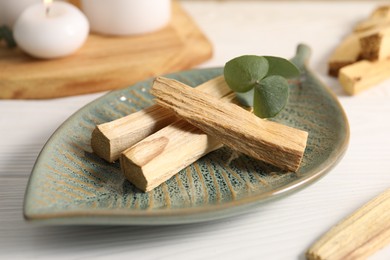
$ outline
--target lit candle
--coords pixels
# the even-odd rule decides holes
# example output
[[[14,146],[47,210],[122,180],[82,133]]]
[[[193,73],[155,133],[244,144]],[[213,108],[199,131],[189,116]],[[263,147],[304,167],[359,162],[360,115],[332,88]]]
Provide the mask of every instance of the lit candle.
[[[65,2],[53,2],[50,0],[43,0],[44,4],[40,3],[29,6],[26,10],[24,10],[14,25],[13,31],[15,40],[19,47],[27,53],[35,57],[48,59],[66,56],[71,54],[81,47],[87,38],[89,30],[89,25],[88,21],[81,11],[72,5]]]
[[[91,26],[91,31],[98,33],[110,35],[130,35],[148,33],[159,29],[165,26],[169,22],[171,14],[171,0],[82,0],[82,9],[88,18]]]

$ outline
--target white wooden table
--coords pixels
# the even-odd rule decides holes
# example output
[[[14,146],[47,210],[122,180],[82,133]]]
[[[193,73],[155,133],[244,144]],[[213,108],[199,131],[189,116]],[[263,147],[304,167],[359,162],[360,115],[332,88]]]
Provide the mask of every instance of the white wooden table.
[[[290,57],[294,54],[296,45],[301,42],[307,43],[313,48],[312,67],[323,81],[338,95],[350,121],[351,137],[349,148],[343,160],[327,175],[317,183],[289,197],[267,204],[241,216],[214,222],[180,226],[140,227],[40,227],[24,222],[22,215],[22,207],[24,192],[31,170],[41,148],[56,128],[70,115],[86,104],[105,93],[42,101],[0,101],[0,259],[23,259],[28,258],[51,259],[187,259],[303,259],[305,250],[320,236],[341,219],[390,186],[390,80],[355,97],[345,96],[337,82],[326,75],[326,61],[330,53],[344,35],[348,33],[355,22],[368,16],[373,8],[386,1],[265,1],[184,1],[183,5],[194,18],[213,43],[215,50],[214,58],[199,67],[223,66],[226,61],[236,56],[247,54],[272,55]],[[390,245],[376,254],[371,259],[390,259]]]

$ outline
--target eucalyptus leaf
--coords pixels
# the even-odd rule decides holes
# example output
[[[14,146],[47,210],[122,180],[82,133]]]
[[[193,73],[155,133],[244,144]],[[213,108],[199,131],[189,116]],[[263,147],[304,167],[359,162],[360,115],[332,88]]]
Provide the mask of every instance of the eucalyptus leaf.
[[[254,93],[254,89],[256,88],[252,88],[252,89],[246,92],[242,93],[236,93],[236,97],[240,104],[244,105],[242,106],[253,107]]]
[[[289,94],[289,85],[287,81],[284,77],[277,75],[272,75],[263,79],[260,83],[255,86],[254,93],[254,100],[253,104],[254,114],[261,118],[268,118],[276,116],[285,106],[287,102]]]
[[[233,59],[226,63],[224,69],[224,74],[225,80],[229,86],[233,91],[241,93],[246,92],[250,90],[257,84],[267,75],[269,66],[267,59],[261,56],[251,55],[245,55]]]
[[[300,72],[298,68],[291,62],[283,58],[271,56],[264,56],[265,59],[267,59],[269,66],[267,76],[276,75],[278,75],[287,78],[294,78],[299,76]]]

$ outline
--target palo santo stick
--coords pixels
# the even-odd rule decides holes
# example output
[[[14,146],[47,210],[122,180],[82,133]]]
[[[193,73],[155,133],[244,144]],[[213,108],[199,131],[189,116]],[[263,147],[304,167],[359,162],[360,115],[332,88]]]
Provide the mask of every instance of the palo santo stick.
[[[113,162],[119,158],[120,153],[140,140],[164,127],[172,122],[176,119],[175,115],[170,111],[159,106],[154,105],[129,115],[107,123],[102,124],[97,126],[92,133],[91,144],[93,151],[100,157],[109,162]]]
[[[329,75],[337,77],[340,69],[343,67],[356,62],[358,60],[361,53],[359,38],[356,34],[351,34],[344,39],[341,43],[334,51],[331,55],[328,64],[328,71]]]
[[[184,120],[179,120],[151,135],[122,153],[120,160],[121,169],[126,178],[139,189],[147,192],[153,189],[170,178],[181,170],[208,153],[222,147],[221,143],[215,138],[207,135],[197,128]]]
[[[377,61],[373,62],[363,60],[353,64],[344,67],[340,70],[339,77],[339,81],[346,93],[350,95],[354,95],[379,83],[390,77],[390,60]]]
[[[359,34],[359,37],[361,49],[361,58],[369,60],[381,60],[386,59],[390,57],[390,25],[388,24],[375,27],[372,29]]]
[[[386,19],[386,18],[390,20],[390,6],[388,5],[384,5],[386,6],[380,6],[373,11],[370,16],[370,18],[382,18]]]
[[[380,60],[389,58],[390,54],[390,6],[382,6],[373,11],[373,12],[368,19],[362,22],[357,24],[354,29],[360,40],[361,50],[362,50],[361,57],[362,59],[373,60]]]
[[[357,24],[354,28],[354,32],[357,33],[362,33],[365,31],[371,30],[377,28],[375,27],[384,26],[389,26],[390,24],[390,18],[386,17],[387,18],[378,17],[374,17],[376,18],[370,18]]]
[[[222,143],[237,151],[266,162],[276,166],[284,170],[295,171],[298,169],[305,150],[308,134],[307,132],[270,121],[260,119],[251,113],[234,104],[226,103],[214,98],[211,96],[191,88],[177,81],[164,78],[157,78],[150,92],[157,97],[157,103],[174,111],[180,116],[209,135],[215,137]]]
[[[361,59],[372,60],[383,60],[390,57],[390,23],[386,26],[382,26],[359,33],[354,33],[346,37],[334,51],[331,55],[328,62],[328,71],[329,75],[337,77],[341,68],[357,62]]]
[[[372,29],[375,27],[381,26],[389,23],[390,21],[390,6],[380,6],[373,11],[369,17],[369,18],[357,24],[354,29],[355,32],[361,32],[367,30]]]
[[[110,122],[98,125],[94,130],[92,134],[91,143],[92,148],[95,153],[102,158],[110,162],[117,160],[122,152],[146,137],[175,121],[176,117],[172,111],[163,108],[157,105],[152,106],[147,108]],[[220,98],[232,92],[225,83],[224,78],[220,76],[203,84],[196,88],[217,98]]]
[[[145,191],[149,191],[153,189],[170,178],[184,168],[210,152],[220,148],[222,145],[216,138],[208,135],[186,121],[182,119],[178,120],[155,133],[147,137],[122,153],[120,157],[120,163],[122,172],[128,180],[141,190]],[[231,102],[236,94],[233,93],[221,99],[224,102]]]
[[[331,55],[328,62],[328,74],[337,77],[340,69],[345,66],[352,64],[363,58],[371,60],[376,59],[383,59],[388,57],[390,50],[388,46],[387,28],[390,27],[390,6],[382,6],[373,11],[373,12],[369,18],[357,24],[351,34],[344,38]]]
[[[390,243],[390,189],[389,189],[366,204],[361,208],[338,224],[322,237],[307,251],[306,255],[307,259],[312,260],[335,259],[333,260],[350,259],[365,259],[381,248]]]

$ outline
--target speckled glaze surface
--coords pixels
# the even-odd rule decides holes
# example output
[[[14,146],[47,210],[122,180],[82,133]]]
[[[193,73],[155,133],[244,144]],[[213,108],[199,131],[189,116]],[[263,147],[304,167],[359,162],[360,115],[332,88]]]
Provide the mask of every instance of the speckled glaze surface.
[[[152,81],[144,81],[125,89],[112,92],[89,104],[77,112],[61,125],[44,147],[34,167],[25,196],[24,213],[26,219],[47,224],[93,224],[116,225],[157,225],[190,223],[217,219],[239,214],[272,199],[276,199],[307,186],[326,174],[342,157],[346,150],[349,138],[349,128],[345,113],[335,97],[316,78],[304,65],[309,56],[309,50],[301,45],[297,55],[293,60],[302,70],[301,80],[291,83],[290,97],[288,105],[274,120],[309,132],[308,142],[302,164],[298,172],[282,172],[273,167],[245,156],[241,156],[227,165],[231,152],[228,148],[223,148],[205,156],[176,175],[149,193],[144,193],[138,190],[121,176],[119,163],[109,164],[92,153],[90,145],[91,132],[97,124],[113,120],[153,104],[153,98],[149,93]],[[193,87],[223,73],[221,68],[195,70],[168,75]]]

